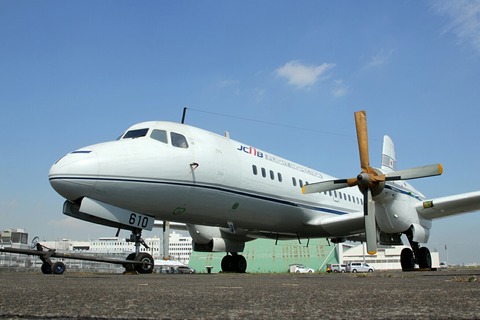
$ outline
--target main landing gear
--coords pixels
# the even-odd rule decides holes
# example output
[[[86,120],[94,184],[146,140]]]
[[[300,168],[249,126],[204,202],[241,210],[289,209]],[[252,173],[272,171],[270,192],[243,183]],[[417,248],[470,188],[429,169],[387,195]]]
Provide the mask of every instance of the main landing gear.
[[[432,265],[432,261],[430,252],[428,248],[419,246],[418,242],[413,241],[413,234],[410,229],[406,234],[412,249],[408,248],[404,248],[401,252],[400,260],[402,269],[402,271],[413,271],[417,263],[420,269],[431,269]]]
[[[247,266],[247,262],[245,258],[241,255],[237,255],[239,254],[235,252],[231,252],[233,253],[228,254],[222,259],[221,264],[222,272],[226,272],[245,273]]]
[[[154,266],[154,260],[152,256],[148,253],[144,252],[140,252],[140,245],[143,245],[147,250],[149,247],[141,237],[141,229],[133,230],[128,242],[135,242],[135,252],[128,255],[126,260],[135,261],[139,261],[143,263],[139,264],[137,263],[135,264],[131,263],[127,263],[123,264],[126,273],[136,272],[140,274],[148,274],[153,272]]]

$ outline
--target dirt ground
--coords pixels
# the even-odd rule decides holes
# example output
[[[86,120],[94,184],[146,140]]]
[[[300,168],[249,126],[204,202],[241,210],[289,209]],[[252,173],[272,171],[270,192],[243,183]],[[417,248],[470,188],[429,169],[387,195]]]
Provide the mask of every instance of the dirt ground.
[[[15,319],[362,319],[480,319],[480,269],[450,269],[433,272],[377,272],[370,274],[164,274],[138,275],[67,273],[60,275],[45,275],[38,273],[0,272],[0,318]]]

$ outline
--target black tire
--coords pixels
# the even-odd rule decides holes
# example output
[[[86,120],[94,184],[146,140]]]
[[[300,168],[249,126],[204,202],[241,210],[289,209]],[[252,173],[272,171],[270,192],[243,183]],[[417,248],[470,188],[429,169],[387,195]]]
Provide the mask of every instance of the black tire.
[[[64,263],[60,261],[54,262],[52,270],[53,274],[57,274],[59,275],[63,274],[66,270],[66,267]]]
[[[41,267],[41,270],[43,274],[52,274],[52,266],[48,263],[44,262]]]
[[[234,269],[234,257],[230,255],[225,255],[227,256],[224,256],[221,262],[221,266],[222,272],[232,272]]]
[[[415,265],[415,259],[414,261],[413,251],[409,248],[404,248],[401,252],[400,259],[402,270],[403,271],[408,271],[414,269]]]
[[[139,253],[135,260],[143,262],[143,264],[136,264],[135,266],[135,270],[140,274],[149,274],[153,272],[154,268],[154,261],[153,257],[149,254],[144,252],[140,253]]]
[[[235,255],[237,256],[233,256],[233,259],[234,271],[238,273],[245,273],[246,271],[247,266],[247,262],[244,256],[240,255]]]
[[[418,253],[419,257],[418,258],[419,268],[424,269],[430,269],[432,266],[432,261],[430,252],[428,248],[426,247],[420,247]]]
[[[123,264],[123,268],[124,267],[126,272],[132,272],[136,270],[134,264],[130,264],[126,263],[127,264]],[[136,253],[130,253],[126,258],[126,260],[131,260],[131,261],[135,260]]]
[[[353,268],[352,273],[357,273],[357,271],[358,270],[354,269]]]

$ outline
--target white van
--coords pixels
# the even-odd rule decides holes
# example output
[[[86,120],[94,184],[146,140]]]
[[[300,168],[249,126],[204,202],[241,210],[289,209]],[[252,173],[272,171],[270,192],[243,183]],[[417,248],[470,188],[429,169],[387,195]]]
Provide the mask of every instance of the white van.
[[[355,273],[360,272],[372,272],[375,270],[374,267],[369,265],[370,264],[359,262],[351,262],[353,263],[348,263],[347,266],[346,271],[349,272]]]

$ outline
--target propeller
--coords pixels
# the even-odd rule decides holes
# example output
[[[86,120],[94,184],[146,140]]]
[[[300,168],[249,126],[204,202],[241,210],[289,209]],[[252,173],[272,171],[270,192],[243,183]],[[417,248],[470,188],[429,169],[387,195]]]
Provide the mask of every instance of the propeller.
[[[371,167],[369,161],[368,138],[366,115],[366,111],[355,112],[355,119],[359,152],[361,171],[355,178],[330,180],[304,185],[301,191],[305,194],[329,191],[349,187],[358,186],[364,197],[364,206],[365,234],[368,254],[375,254],[377,251],[377,240],[375,210],[375,203],[373,197],[381,193],[387,181],[407,180],[433,176],[442,174],[443,170],[442,166],[438,164],[424,166],[392,172],[385,174],[378,170]]]

